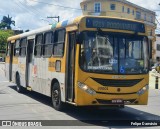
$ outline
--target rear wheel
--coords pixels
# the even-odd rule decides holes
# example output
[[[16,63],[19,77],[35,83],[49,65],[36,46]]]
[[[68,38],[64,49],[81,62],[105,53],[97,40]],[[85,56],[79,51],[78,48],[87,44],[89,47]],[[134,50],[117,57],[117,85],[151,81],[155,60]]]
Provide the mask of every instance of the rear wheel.
[[[52,102],[54,109],[59,110],[57,111],[62,111],[64,107],[64,104],[61,100],[61,92],[60,87],[57,81],[55,84],[54,82],[52,89],[52,93],[51,98],[52,96]]]
[[[16,76],[16,89],[18,93],[21,93],[25,91],[23,87],[21,86],[20,81],[20,77],[18,73]]]

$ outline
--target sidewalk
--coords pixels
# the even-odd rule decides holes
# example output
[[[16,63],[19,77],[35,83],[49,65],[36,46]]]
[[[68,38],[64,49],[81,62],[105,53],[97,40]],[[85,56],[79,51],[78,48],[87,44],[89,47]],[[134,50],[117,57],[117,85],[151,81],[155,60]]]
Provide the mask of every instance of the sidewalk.
[[[158,85],[158,89],[160,89],[160,74],[156,72],[152,71],[150,71],[149,76],[149,88],[151,89],[155,89],[156,85],[156,77],[158,77],[158,83],[159,81]]]

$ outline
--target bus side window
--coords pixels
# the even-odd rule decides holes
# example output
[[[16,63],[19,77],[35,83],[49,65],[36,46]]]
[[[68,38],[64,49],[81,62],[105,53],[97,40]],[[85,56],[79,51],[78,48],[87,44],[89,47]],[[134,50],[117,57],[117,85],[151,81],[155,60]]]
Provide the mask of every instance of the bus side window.
[[[62,30],[56,30],[54,34],[54,40],[53,51],[53,55],[56,56],[61,56],[62,57],[64,53],[64,49],[65,37],[66,32],[65,29],[60,29]]]
[[[20,48],[20,40],[16,40],[16,42],[14,46],[14,56],[18,57],[19,56]]]
[[[20,55],[21,57],[25,57],[26,55],[26,50],[27,40],[28,39],[25,38],[21,39],[20,44]]]
[[[44,39],[43,52],[43,56],[46,57],[50,57],[52,55],[53,45],[53,32],[47,32],[46,34],[45,32]]]
[[[41,57],[42,53],[43,39],[43,34],[40,34],[36,36],[35,45],[34,53],[35,57]]]

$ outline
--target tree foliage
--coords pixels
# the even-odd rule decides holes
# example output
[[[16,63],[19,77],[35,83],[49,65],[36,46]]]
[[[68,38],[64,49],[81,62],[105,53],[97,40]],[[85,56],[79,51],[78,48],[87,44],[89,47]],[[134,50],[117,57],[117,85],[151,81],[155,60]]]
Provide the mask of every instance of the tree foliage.
[[[3,20],[2,18],[0,25],[0,29],[6,29],[4,28],[11,29],[11,25],[14,25],[15,27],[15,21],[11,19],[13,18],[9,16],[9,15],[7,16],[3,16]]]
[[[14,32],[11,30],[0,30],[0,52],[4,52],[6,50],[7,42],[7,38],[13,35]]]
[[[8,14],[8,16],[3,16],[3,17],[0,23],[0,53],[4,53],[6,49],[7,43],[7,38],[13,35],[14,33],[11,29],[11,25],[15,25],[15,21],[12,20],[12,16],[11,18]]]

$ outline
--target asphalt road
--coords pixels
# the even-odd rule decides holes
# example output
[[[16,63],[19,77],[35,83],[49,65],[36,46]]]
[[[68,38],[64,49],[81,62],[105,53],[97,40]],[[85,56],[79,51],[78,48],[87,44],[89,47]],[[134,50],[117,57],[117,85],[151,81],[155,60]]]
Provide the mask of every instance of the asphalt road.
[[[64,112],[60,112],[53,109],[51,104],[51,100],[50,98],[40,94],[33,92],[28,92],[24,94],[20,94],[16,92],[16,89],[15,84],[8,82],[6,78],[4,76],[4,64],[0,64],[0,120],[62,120],[60,121],[53,121],[55,122],[64,125],[68,123],[70,124],[70,123],[74,125],[78,121],[73,121],[71,120],[78,120],[81,122],[77,124],[91,125],[84,128],[96,128],[98,127],[103,129],[110,128],[122,128],[120,127],[104,126],[97,122],[85,121],[82,120],[138,120],[160,120],[160,90],[156,90],[150,89],[149,98],[149,102],[147,106],[127,106],[123,109],[94,109],[90,107],[86,108],[82,108],[71,106],[67,106],[67,108]],[[69,125],[68,127],[64,127],[67,128],[71,128]],[[75,127],[78,128],[82,128],[80,125],[79,127]],[[66,121],[70,119],[71,121]],[[58,128],[62,128],[60,127],[55,127]]]

